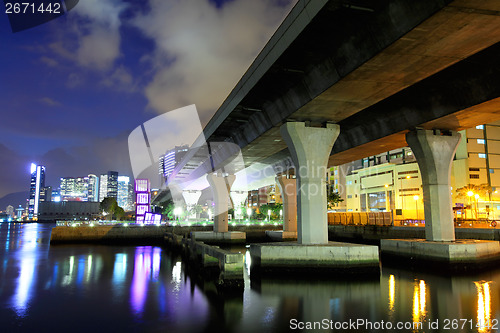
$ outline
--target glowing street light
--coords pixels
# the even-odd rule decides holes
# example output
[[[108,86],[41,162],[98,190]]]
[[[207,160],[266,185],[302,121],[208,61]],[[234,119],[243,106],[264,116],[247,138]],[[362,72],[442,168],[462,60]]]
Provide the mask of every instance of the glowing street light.
[[[418,221],[418,205],[419,195],[414,195],[413,198],[415,201],[416,209],[416,213],[417,219]]]

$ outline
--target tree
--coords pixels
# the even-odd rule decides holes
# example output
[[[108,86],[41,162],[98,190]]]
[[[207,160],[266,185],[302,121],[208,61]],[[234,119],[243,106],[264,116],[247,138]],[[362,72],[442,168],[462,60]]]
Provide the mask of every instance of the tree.
[[[123,219],[125,215],[124,209],[122,207],[118,206],[116,199],[111,197],[106,197],[100,204],[100,211],[105,215],[107,215],[111,217],[111,219]]]
[[[459,198],[463,198],[467,199],[471,196],[469,196],[470,192],[474,195],[477,194],[481,197],[485,198],[489,198],[489,196],[492,192],[492,187],[487,184],[483,184],[477,185],[469,184],[465,186],[460,188],[456,188],[456,197]]]
[[[465,207],[471,210],[471,216],[473,211],[472,206],[470,201],[475,202],[475,214],[477,219],[478,213],[477,201],[476,194],[480,197],[489,199],[491,197],[492,189],[488,184],[481,184],[479,185],[469,184],[456,190],[456,198],[460,198],[468,200],[469,207]],[[489,215],[489,210],[488,213]]]
[[[175,205],[173,201],[174,200],[169,199],[164,201],[159,204],[159,207],[161,207],[161,212],[166,216],[168,220],[172,220],[175,219],[174,213]]]
[[[103,200],[100,204],[100,212],[106,214],[104,215],[111,214],[114,212],[114,207],[118,205],[117,204],[116,198],[108,197],[107,197],[103,199]]]
[[[200,218],[200,215],[203,211],[203,207],[201,205],[197,204],[195,205],[194,205],[190,211],[191,214],[195,214],[195,215],[197,219]]]
[[[336,204],[337,204],[344,201],[338,192],[334,191],[334,188],[330,186],[331,187],[327,187],[327,208],[330,209],[334,209]]]

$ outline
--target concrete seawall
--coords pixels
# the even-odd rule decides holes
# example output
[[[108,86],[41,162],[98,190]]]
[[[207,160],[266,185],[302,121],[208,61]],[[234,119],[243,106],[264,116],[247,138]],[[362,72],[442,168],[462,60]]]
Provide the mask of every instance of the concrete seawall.
[[[50,244],[71,243],[109,243],[142,242],[159,243],[163,241],[163,238],[167,228],[163,226],[128,226],[126,227],[118,225],[116,226],[79,226],[75,227],[59,226],[52,228]]]
[[[154,225],[148,226],[141,226],[131,225],[127,226],[119,225],[113,226],[78,226],[74,227],[70,226],[57,226],[52,229],[51,238],[51,244],[73,243],[137,243],[145,244],[150,243],[163,243],[165,234],[167,232],[186,237],[193,231],[209,231],[213,230],[213,226],[195,226],[191,227],[183,226],[158,226]],[[247,241],[262,241],[265,237],[265,230],[280,230],[281,226],[254,226],[230,226],[230,231],[247,231]]]
[[[333,225],[328,226],[330,241],[341,240],[356,242],[375,244],[379,244],[381,239],[425,239],[425,234],[424,227],[402,227],[370,226],[355,226]],[[500,240],[500,229],[456,228],[455,233],[457,239]]]

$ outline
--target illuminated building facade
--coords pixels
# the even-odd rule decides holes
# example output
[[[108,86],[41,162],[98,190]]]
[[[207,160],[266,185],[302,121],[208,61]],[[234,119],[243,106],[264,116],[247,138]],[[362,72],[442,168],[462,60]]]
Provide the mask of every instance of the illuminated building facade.
[[[159,157],[159,174],[164,177],[165,182],[172,173],[174,169],[186,154],[188,151],[188,146],[187,145],[183,146],[177,146],[173,149],[169,151],[164,155]]]
[[[400,218],[419,219],[424,219],[422,184],[418,164],[410,148],[406,147],[385,153],[368,157],[356,162],[351,163],[352,167],[347,171],[347,175],[341,173],[333,177],[337,183],[342,183],[345,178],[345,192],[340,185],[339,193],[345,193],[345,210],[354,212],[377,211],[393,211],[396,220]],[[454,204],[457,217],[478,218],[500,218],[500,122],[495,122],[474,127],[460,132],[463,138],[458,146],[452,165],[450,193]],[[460,193],[464,187],[470,187],[472,190],[467,197]],[[465,207],[463,211],[459,211],[459,207]],[[488,189],[480,191],[481,187]]]
[[[28,219],[36,219],[38,215],[40,199],[40,192],[43,187],[45,187],[45,166],[37,165],[32,162],[30,171],[31,173],[31,178],[29,195],[28,208]]]
[[[89,181],[88,177],[66,177],[61,179],[60,187],[60,191],[61,201],[88,201],[88,187]]]
[[[130,177],[126,176],[119,176],[118,179],[118,191],[117,200],[118,206],[122,207],[125,211],[129,211],[133,209],[133,197],[130,195],[134,192],[132,192],[132,185],[130,181]]]
[[[96,175],[92,174],[88,174],[88,193],[87,197],[89,202],[98,202],[99,200],[99,179]]]
[[[107,197],[118,199],[118,172],[114,171],[108,171],[108,173],[100,176],[99,196],[99,200],[101,203],[103,199]]]
[[[146,213],[151,212],[150,201],[150,183],[148,179],[136,179],[135,182],[136,204],[136,223],[144,223]]]

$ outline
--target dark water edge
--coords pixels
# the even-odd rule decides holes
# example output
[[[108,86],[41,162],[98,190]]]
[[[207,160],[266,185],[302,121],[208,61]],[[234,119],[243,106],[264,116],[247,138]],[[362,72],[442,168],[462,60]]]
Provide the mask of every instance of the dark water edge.
[[[499,305],[500,270],[496,268],[463,276],[459,275],[441,276],[438,267],[434,271],[413,271],[382,265],[379,277],[368,279],[362,275],[345,280],[312,275],[308,278],[290,275],[278,278],[257,278],[251,275],[248,252],[246,256],[245,288],[242,293],[221,294],[213,282],[201,279],[194,274],[196,269],[183,261],[181,257],[160,246],[90,245],[63,245],[51,246],[49,242],[52,225],[36,224],[5,223],[0,225],[0,332],[275,332],[308,331],[333,332],[340,331],[363,332],[493,332],[492,327],[475,327],[479,320],[488,320],[492,325],[494,319],[500,318]],[[383,321],[391,324],[421,322],[422,328],[394,330],[374,328]],[[367,325],[344,329],[335,329],[335,325],[359,320],[364,320]],[[464,327],[454,330],[451,326],[451,320],[462,320]],[[310,326],[311,330],[290,329],[301,325]],[[439,329],[430,329],[429,325],[439,323]],[[235,251],[246,251],[243,246]],[[448,319],[448,329],[444,329]]]

